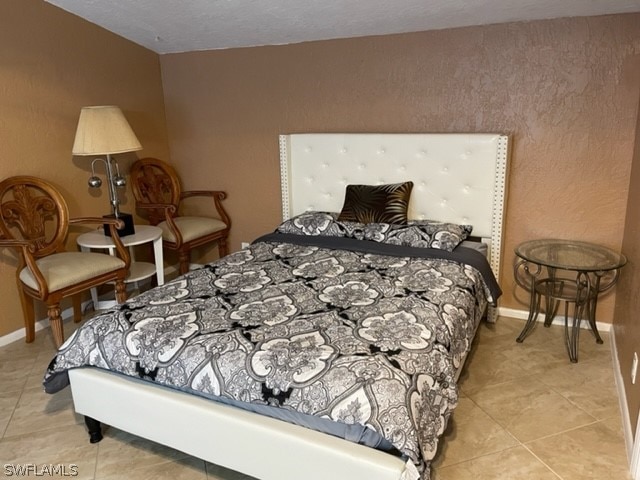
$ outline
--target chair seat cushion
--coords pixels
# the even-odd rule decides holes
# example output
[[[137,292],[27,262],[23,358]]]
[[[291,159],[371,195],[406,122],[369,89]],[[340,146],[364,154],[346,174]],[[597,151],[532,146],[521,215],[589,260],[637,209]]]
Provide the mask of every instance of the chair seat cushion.
[[[207,235],[223,230],[227,228],[226,224],[220,220],[206,217],[201,217],[186,216],[182,217],[176,217],[174,221],[183,238],[183,242],[188,242],[201,237]],[[156,225],[161,228],[163,232],[163,239],[170,242],[175,242],[176,238],[165,221]]]
[[[45,279],[50,292],[53,292],[98,276],[123,268],[126,264],[120,258],[100,253],[78,252],[64,252],[47,256],[37,260],[36,262]],[[21,271],[19,277],[24,284],[36,290],[39,289],[36,279],[29,268],[25,267]]]

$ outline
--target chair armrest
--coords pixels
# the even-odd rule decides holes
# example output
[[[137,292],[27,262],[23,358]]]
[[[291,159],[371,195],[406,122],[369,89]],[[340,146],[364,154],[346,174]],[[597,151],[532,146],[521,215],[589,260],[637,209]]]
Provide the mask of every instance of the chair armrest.
[[[25,265],[30,269],[38,285],[38,292],[42,298],[46,298],[48,295],[48,287],[45,279],[42,273],[38,267],[33,253],[37,250],[33,242],[27,240],[7,239],[0,239],[0,248],[6,247],[11,247],[15,248],[20,252],[22,259],[21,265],[17,268],[16,273],[17,278],[19,279],[20,272]]]
[[[177,211],[176,205],[165,203],[137,203],[136,208],[144,209],[149,210],[156,210],[161,209],[169,212],[173,214]]]
[[[164,210],[164,219],[176,239],[176,246],[179,248],[182,244],[183,240],[182,236],[173,219],[177,212],[177,208],[175,205],[167,203],[137,203],[136,207],[141,209],[152,210]],[[155,225],[156,223],[151,222]]]
[[[204,196],[213,197],[216,210],[220,218],[227,226],[229,229],[231,225],[231,220],[227,213],[222,204],[222,200],[226,199],[227,195],[226,192],[222,191],[196,190],[191,191],[183,191],[181,194],[181,199],[198,196]]]
[[[114,223],[117,228],[124,228],[124,222],[120,219],[100,217],[79,217],[77,218],[69,219],[69,224],[107,224]]]
[[[118,257],[124,261],[127,269],[130,267],[131,260],[129,252],[124,245],[118,233],[118,229],[122,229],[124,227],[124,223],[122,220],[113,218],[93,217],[81,217],[69,220],[69,224],[107,224],[109,227],[111,238],[114,243]]]
[[[33,243],[27,240],[7,239],[0,237],[0,247],[15,247],[19,249],[31,247],[31,251],[35,249]]]

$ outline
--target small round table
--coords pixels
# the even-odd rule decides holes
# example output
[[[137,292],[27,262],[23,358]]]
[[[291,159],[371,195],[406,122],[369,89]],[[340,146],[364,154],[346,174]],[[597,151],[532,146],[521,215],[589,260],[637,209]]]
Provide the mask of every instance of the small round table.
[[[616,283],[621,268],[627,263],[626,256],[604,247],[585,242],[550,239],[542,239],[523,243],[514,250],[519,259],[514,266],[514,275],[517,284],[530,292],[530,307],[527,322],[517,339],[519,343],[523,342],[533,328],[540,312],[541,298],[546,297],[544,327],[549,326],[557,312],[560,303],[565,302],[565,341],[571,363],[577,362],[579,334],[581,319],[587,319],[598,343],[603,343],[597,329],[595,317],[597,302],[599,294],[608,290]],[[571,332],[569,328],[569,303],[574,305]],[[541,275],[545,267],[547,272],[546,276]]]
[[[162,242],[162,231],[159,227],[147,225],[135,225],[135,233],[121,237],[122,242],[125,247],[129,247],[131,258],[131,265],[125,283],[134,283],[155,275],[158,285],[164,284],[164,272]],[[110,237],[103,234],[102,228],[78,236],[76,240],[82,251],[89,251],[93,249],[106,249],[111,256],[115,255],[115,245]],[[153,242],[155,264],[136,261],[132,246]],[[98,301],[97,289],[93,288],[91,294],[95,310],[109,308],[114,305],[116,301]]]

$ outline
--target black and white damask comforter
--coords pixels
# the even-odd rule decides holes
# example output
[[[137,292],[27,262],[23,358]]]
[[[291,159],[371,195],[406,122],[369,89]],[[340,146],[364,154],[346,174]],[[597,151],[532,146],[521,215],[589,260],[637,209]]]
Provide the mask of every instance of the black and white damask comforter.
[[[271,234],[243,250],[146,292],[88,321],[63,344],[45,375],[44,389],[51,394],[68,385],[68,368],[95,366],[233,404],[248,403],[251,410],[267,413],[274,408],[303,417],[314,416],[322,422],[345,427],[342,436],[368,438],[413,462],[425,480],[429,475],[429,462],[436,454],[437,442],[458,400],[455,373],[470,345],[478,322],[488,302],[494,302],[501,293],[484,258],[480,253],[461,248],[453,252],[382,244],[343,238]]]

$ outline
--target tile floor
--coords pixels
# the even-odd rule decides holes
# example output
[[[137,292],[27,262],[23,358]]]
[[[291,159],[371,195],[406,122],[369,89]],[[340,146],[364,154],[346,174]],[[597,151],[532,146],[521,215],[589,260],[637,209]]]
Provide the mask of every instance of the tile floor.
[[[596,345],[589,333],[582,331],[579,364],[569,363],[562,341],[562,329],[558,327],[544,328],[539,324],[523,345],[514,342],[523,321],[501,317],[496,325],[482,324],[460,381],[461,399],[446,432],[433,468],[433,480],[499,479],[530,480],[629,479],[617,394],[615,389],[608,336],[604,335],[605,345]],[[114,429],[108,429],[102,442],[96,445],[89,445],[82,418],[74,413],[68,389],[53,396],[42,393],[41,382],[43,372],[54,353],[49,330],[37,332],[36,341],[29,346],[21,341],[0,348],[0,464],[77,465],[78,479],[190,479],[247,480],[247,477]],[[65,327],[67,335],[74,325],[67,323]],[[2,475],[10,473],[3,466]]]

